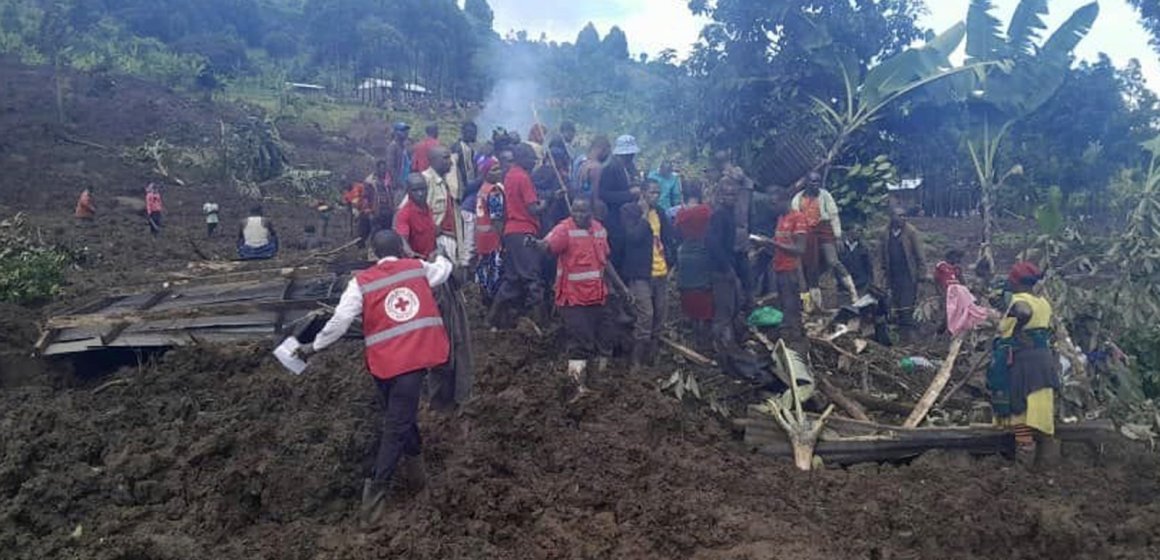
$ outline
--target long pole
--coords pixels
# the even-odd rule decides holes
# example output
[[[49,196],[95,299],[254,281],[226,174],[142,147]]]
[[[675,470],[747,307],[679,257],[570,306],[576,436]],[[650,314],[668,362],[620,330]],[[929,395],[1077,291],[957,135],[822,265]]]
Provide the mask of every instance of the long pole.
[[[545,146],[545,152],[547,153],[549,162],[558,180],[558,184],[563,191],[565,199],[569,212],[571,212],[571,201],[567,186],[551,153],[550,146]],[[548,130],[541,123],[536,109],[533,102],[531,109],[536,126],[542,131]]]

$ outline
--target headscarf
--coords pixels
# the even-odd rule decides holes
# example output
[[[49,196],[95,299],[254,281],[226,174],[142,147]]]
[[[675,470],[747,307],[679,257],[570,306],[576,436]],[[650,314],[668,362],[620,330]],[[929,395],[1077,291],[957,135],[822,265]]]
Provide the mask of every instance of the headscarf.
[[[479,166],[480,177],[486,178],[487,175],[491,168],[499,163],[498,159],[494,157],[489,157],[484,160]]]
[[[1021,261],[1012,266],[1008,276],[1008,281],[1011,286],[1024,286],[1028,287],[1033,286],[1042,279],[1042,272],[1035,264],[1029,261]]]

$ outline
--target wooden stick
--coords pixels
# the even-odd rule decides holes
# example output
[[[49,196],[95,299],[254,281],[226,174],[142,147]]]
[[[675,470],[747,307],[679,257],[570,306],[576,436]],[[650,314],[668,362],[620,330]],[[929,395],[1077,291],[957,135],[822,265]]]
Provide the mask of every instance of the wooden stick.
[[[563,190],[567,207],[570,213],[572,205],[566,182],[561,175],[553,157],[551,153],[550,145],[545,145],[544,150],[548,157],[549,162],[558,180],[559,186]],[[533,102],[531,108],[535,123],[541,132],[546,132],[546,129],[539,120],[538,113]]]
[[[962,346],[963,336],[958,336],[953,339],[947,356],[941,367],[915,408],[903,424],[903,428],[915,428],[925,417],[934,404],[937,398],[946,385],[950,378],[954,365]]]
[[[715,361],[667,337],[663,336],[659,340],[675,351],[699,365],[711,367],[717,365]]]
[[[832,401],[840,407],[854,419],[868,422],[872,421],[860,404],[846,395],[828,380],[826,375],[817,375],[815,378],[821,391]]]
[[[95,395],[100,393],[106,390],[116,386],[126,385],[131,383],[131,379],[127,378],[121,378],[119,379],[111,380],[95,388],[91,393]]]
[[[892,382],[909,392],[911,389],[906,383],[896,376],[882,370],[864,358],[850,352],[823,338],[809,337],[810,340],[826,346],[838,353],[847,357],[857,362],[863,362],[867,367],[867,371]]]
[[[907,416],[912,412],[916,405],[912,403],[884,399],[862,391],[850,391],[849,396],[855,401],[867,408],[893,414]]]

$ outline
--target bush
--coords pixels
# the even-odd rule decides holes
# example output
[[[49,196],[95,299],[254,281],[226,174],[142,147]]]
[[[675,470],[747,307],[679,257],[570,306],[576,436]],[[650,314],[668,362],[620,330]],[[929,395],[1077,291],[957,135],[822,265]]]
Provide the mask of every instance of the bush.
[[[0,301],[24,305],[29,305],[42,303],[57,295],[60,291],[68,256],[64,253],[53,249],[16,247],[0,250]]]

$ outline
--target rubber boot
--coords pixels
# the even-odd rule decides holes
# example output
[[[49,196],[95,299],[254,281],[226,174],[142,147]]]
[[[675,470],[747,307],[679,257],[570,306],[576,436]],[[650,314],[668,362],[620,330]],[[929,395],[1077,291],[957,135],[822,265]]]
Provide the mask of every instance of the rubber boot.
[[[657,365],[659,350],[659,343],[655,339],[646,343],[646,350],[644,360],[645,365],[652,367]]]
[[[859,297],[856,287],[852,278],[850,275],[847,275],[842,278],[842,282],[848,291],[851,299],[851,303],[856,303]]]
[[[812,303],[814,308],[817,313],[825,313],[826,311],[822,295],[820,288],[811,288],[809,291]]]
[[[577,389],[576,395],[572,398],[570,402],[574,402],[587,395],[590,394],[590,390],[586,387],[586,371],[588,363],[586,360],[568,360],[568,374],[575,384]]]
[[[364,479],[361,504],[359,514],[360,521],[364,529],[372,529],[381,522],[386,509],[387,495],[390,486],[388,482],[380,482],[370,478]]]
[[[813,299],[811,293],[807,291],[808,292],[801,292],[800,297],[802,304],[802,309],[803,313],[808,314],[813,314],[814,310]]]
[[[1038,434],[1036,445],[1036,449],[1037,453],[1036,462],[1040,467],[1049,468],[1057,466],[1060,462],[1062,457],[1060,441],[1056,438],[1052,436],[1044,434]]]
[[[645,364],[646,360],[647,346],[647,342],[638,340],[634,342],[631,353],[631,357],[630,374],[635,374],[639,373]]]

